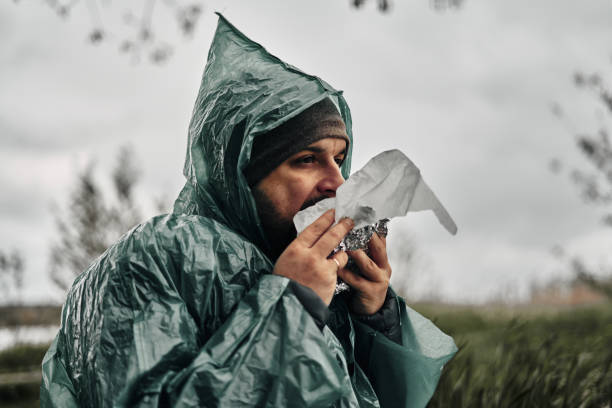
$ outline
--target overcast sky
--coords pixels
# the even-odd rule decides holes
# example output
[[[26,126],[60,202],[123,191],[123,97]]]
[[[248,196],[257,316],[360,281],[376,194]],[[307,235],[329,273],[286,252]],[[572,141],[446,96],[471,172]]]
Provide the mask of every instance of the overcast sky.
[[[347,0],[271,1],[205,1],[205,10],[191,41],[178,41],[175,28],[164,21],[161,7],[154,33],[178,45],[169,61],[159,67],[146,62],[135,64],[117,52],[117,33],[94,47],[85,40],[93,24],[84,3],[64,22],[39,1],[1,2],[0,6],[0,250],[20,249],[26,257],[25,301],[62,300],[47,277],[49,246],[55,235],[51,203],[64,204],[78,172],[94,156],[100,180],[112,168],[119,145],[133,145],[143,173],[138,196],[145,202],[161,195],[174,199],[183,183],[182,168],[190,116],[217,18],[212,11],[220,11],[239,29],[280,58],[344,90],[353,115],[355,142],[353,170],[359,169],[375,154],[394,147],[404,151],[420,168],[425,179],[458,223],[458,236],[449,236],[429,212],[392,221],[390,242],[393,260],[398,258],[401,237],[408,234],[417,246],[416,260],[409,270],[394,265],[394,279],[402,280],[412,300],[434,294],[451,301],[473,301],[526,295],[530,282],[570,276],[566,266],[551,254],[552,246],[563,246],[569,254],[584,254],[594,266],[606,260],[612,236],[598,221],[601,213],[583,203],[568,178],[549,172],[548,163],[553,158],[583,166],[575,149],[572,132],[596,130],[595,99],[574,88],[571,79],[574,70],[609,72],[612,52],[612,4],[609,0],[561,1],[466,0],[462,9],[441,13],[430,9],[428,0],[395,1],[391,13],[381,14],[372,6],[355,11]],[[560,102],[570,119],[561,121],[550,113],[550,103]],[[106,29],[113,30],[113,7],[102,13]]]

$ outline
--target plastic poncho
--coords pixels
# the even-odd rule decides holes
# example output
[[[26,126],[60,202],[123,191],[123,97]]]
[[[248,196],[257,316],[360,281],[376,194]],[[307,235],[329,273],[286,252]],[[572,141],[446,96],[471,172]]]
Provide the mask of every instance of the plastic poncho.
[[[337,104],[352,140],[350,111],[341,93],[320,79],[303,73],[268,53],[220,16],[190,124],[187,154],[184,170],[187,181],[171,214],[156,217],[130,231],[75,280],[63,308],[61,327],[42,363],[41,407],[239,406],[344,407],[416,407],[426,405],[436,387],[442,367],[457,350],[451,338],[440,332],[431,322],[406,307],[400,298],[402,346],[352,318],[344,302],[333,301],[331,322],[321,330],[288,286],[289,279],[271,274],[273,265],[264,253],[267,245],[243,171],[248,162],[253,139],[328,96]],[[355,354],[369,355],[366,368],[356,363]],[[345,178],[349,175],[350,153],[341,168]]]

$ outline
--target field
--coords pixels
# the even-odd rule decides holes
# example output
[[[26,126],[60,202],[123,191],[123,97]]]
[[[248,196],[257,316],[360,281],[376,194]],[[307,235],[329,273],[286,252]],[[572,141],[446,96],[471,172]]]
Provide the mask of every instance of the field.
[[[445,368],[437,391],[429,406],[438,407],[612,407],[612,305],[604,304],[588,308],[535,310],[531,308],[513,309],[486,307],[459,307],[420,304],[414,307],[455,338],[460,350],[456,356]],[[37,407],[38,390],[40,379],[39,366],[47,345],[34,346],[20,346],[0,352],[0,399],[3,407]]]
[[[534,311],[530,309],[508,312],[503,310],[493,311],[472,309],[442,310],[438,307],[416,307],[425,314],[433,317],[438,326],[454,337],[460,351],[444,370],[438,389],[429,406],[436,407],[611,407],[612,396],[612,309],[610,304],[603,304],[596,307],[575,309]]]

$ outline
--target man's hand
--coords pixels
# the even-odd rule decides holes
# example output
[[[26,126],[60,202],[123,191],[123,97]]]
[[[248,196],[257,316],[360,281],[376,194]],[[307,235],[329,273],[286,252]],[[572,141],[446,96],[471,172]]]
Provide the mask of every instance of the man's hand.
[[[386,296],[392,271],[388,260],[386,248],[386,239],[379,237],[375,232],[368,244],[371,256],[370,258],[363,250],[349,251],[348,254],[356,263],[361,273],[355,273],[345,268],[341,269],[337,275],[348,284],[352,289],[350,304],[351,311],[357,314],[366,315],[371,315],[377,312],[381,308],[384,303]]]
[[[306,228],[296,238],[279,257],[272,273],[284,276],[312,289],[329,306],[334,294],[337,280],[337,273],[347,264],[348,258],[346,252],[339,252],[329,259],[328,256],[354,226],[353,220],[345,219],[338,222],[335,226],[331,227],[334,221],[335,210],[329,210]]]

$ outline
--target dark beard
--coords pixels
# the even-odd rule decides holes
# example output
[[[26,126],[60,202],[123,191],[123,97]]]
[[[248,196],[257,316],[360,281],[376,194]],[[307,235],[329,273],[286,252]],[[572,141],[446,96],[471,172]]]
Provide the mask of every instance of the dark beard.
[[[253,188],[252,193],[255,200],[259,217],[262,224],[267,241],[270,247],[270,253],[267,254],[274,262],[291,242],[298,236],[293,221],[293,216],[289,219],[283,219],[267,196],[257,188]],[[301,206],[300,211],[313,205],[328,197],[322,196],[308,200]]]

